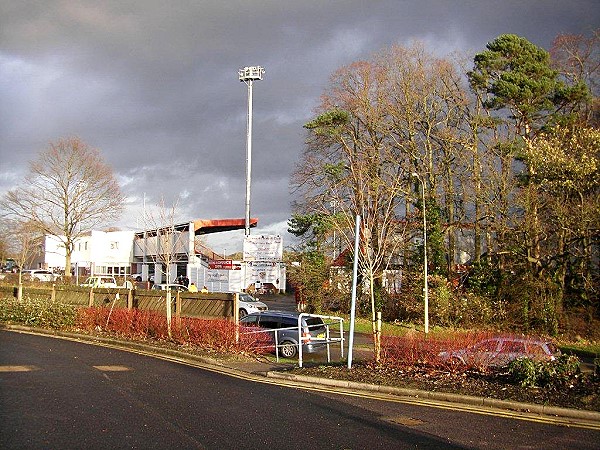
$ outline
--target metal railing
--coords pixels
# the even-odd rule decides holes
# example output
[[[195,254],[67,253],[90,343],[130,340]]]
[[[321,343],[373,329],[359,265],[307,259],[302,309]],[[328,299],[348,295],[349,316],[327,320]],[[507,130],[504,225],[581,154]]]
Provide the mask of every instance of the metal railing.
[[[319,315],[315,314],[301,313],[298,317],[298,326],[300,341],[298,355],[299,367],[302,367],[303,363],[303,345],[304,341],[315,341],[320,342],[319,338],[315,338],[311,336],[303,336],[301,332],[301,322],[304,317],[317,317],[323,319],[326,329],[326,334],[325,341],[327,348],[327,359],[328,363],[331,362],[330,343],[340,342],[340,358],[343,359],[344,355],[343,342],[344,344],[343,318],[332,316]],[[330,334],[330,328],[326,320],[334,320],[339,322],[340,336],[339,338],[332,338]]]
[[[327,363],[331,362],[331,345],[340,342],[340,358],[344,359],[344,341],[343,318],[332,316],[328,316],[315,314],[301,313],[298,317],[298,321],[297,326],[272,329],[273,328],[260,328],[250,331],[245,331],[245,334],[266,333],[272,333],[276,357],[276,361],[279,362],[279,350],[282,346],[279,342],[279,334],[281,331],[294,330],[298,332],[298,361],[299,367],[303,367],[303,346],[310,344],[319,346],[324,345],[327,350]],[[325,336],[321,338],[312,335],[308,336],[304,336],[302,332],[303,328],[302,323],[302,319],[311,317],[323,319],[325,330]],[[339,325],[339,337],[332,336],[331,329],[331,324],[326,321],[336,321]],[[309,330],[315,327],[314,325],[308,325]]]

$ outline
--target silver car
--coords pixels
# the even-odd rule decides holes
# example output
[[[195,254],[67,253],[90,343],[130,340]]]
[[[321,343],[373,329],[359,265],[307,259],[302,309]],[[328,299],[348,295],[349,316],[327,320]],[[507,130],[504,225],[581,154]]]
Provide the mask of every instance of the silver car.
[[[268,310],[268,306],[264,303],[253,297],[249,294],[244,292],[237,292],[239,300],[239,305],[238,310],[240,319],[244,317],[249,314],[261,311],[265,311]]]
[[[187,292],[189,288],[184,285],[172,283],[173,284],[156,284],[152,286],[153,291],[154,290],[164,290],[162,291],[170,290],[172,291]]]
[[[51,282],[55,280],[55,275],[51,271],[42,269],[36,269],[32,270],[27,270],[23,271],[24,277],[34,281]]]

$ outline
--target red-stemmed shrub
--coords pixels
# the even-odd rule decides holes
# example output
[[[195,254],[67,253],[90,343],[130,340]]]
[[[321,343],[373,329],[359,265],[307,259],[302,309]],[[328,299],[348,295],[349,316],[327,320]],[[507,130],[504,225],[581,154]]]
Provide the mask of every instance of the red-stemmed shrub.
[[[463,349],[468,349],[477,343],[490,338],[500,336],[496,333],[483,331],[474,331],[472,332],[457,332],[439,333],[428,335],[412,333],[402,337],[394,336],[382,336],[382,363],[390,367],[398,367],[419,366],[455,372],[470,370],[486,371],[493,366],[494,360],[469,361],[465,364],[455,358],[447,357],[453,352]]]
[[[208,351],[220,351],[236,353],[263,353],[269,350],[271,340],[267,333],[244,333],[244,327],[239,327],[234,323],[225,319],[213,319],[181,318],[180,320],[172,319],[171,341],[182,346],[190,345]],[[87,331],[105,331],[124,338],[169,340],[166,317],[159,312],[120,308],[83,308],[79,310],[76,323],[78,328]],[[238,331],[239,338],[235,338]]]

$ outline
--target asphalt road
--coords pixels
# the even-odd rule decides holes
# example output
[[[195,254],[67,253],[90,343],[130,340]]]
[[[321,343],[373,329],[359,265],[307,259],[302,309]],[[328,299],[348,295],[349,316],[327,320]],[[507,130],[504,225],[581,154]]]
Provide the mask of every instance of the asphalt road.
[[[576,427],[572,428],[463,411],[366,398],[361,396],[341,396],[331,392],[301,390],[229,376],[203,369],[127,352],[70,341],[0,330],[0,449],[102,449],[106,448],[181,449],[313,449],[336,448],[352,449],[441,448],[598,448],[600,431]]]

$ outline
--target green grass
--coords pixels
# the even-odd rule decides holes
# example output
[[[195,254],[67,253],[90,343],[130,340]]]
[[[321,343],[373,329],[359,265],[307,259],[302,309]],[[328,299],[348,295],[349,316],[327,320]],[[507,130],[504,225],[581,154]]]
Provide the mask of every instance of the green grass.
[[[398,323],[392,323],[382,322],[382,334],[390,336],[401,336],[405,334],[410,330],[419,329],[412,324]],[[372,334],[372,322],[369,318],[356,317],[354,329],[355,333]],[[350,326],[350,316],[341,314],[332,314],[332,316],[342,317],[344,320],[343,324],[345,333],[349,332]],[[337,323],[331,326],[333,327],[337,327]]]
[[[593,358],[600,357],[600,343],[595,343],[591,344],[572,344],[558,345],[562,353],[571,354],[575,354],[581,356]]]

